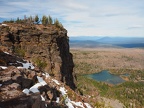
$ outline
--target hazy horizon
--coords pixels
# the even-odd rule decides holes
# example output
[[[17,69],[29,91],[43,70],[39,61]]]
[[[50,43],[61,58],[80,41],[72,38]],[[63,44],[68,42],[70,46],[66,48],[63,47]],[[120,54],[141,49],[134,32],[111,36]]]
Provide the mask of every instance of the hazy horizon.
[[[96,37],[102,38],[104,37],[117,38],[144,38],[144,36],[68,36],[71,38],[95,38],[93,37],[97,38]]]

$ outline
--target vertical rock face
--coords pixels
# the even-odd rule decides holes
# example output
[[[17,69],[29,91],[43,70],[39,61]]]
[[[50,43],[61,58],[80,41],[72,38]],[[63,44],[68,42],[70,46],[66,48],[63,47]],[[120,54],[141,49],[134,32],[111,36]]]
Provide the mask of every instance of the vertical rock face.
[[[75,89],[75,86],[73,82],[74,82],[73,79],[74,78],[70,76],[74,76],[72,74],[74,65],[72,57],[72,55],[73,54],[69,53],[69,46],[68,39],[63,37],[61,38],[57,38],[57,42],[60,49],[60,55],[62,59],[61,74],[62,75],[61,79],[62,81],[66,80],[66,84],[69,85],[70,85],[74,88],[71,89]]]
[[[0,29],[0,48],[1,50],[10,52],[14,53],[19,56],[21,56],[28,60],[34,64],[40,69],[54,76],[55,78],[64,82],[73,89],[75,89],[75,85],[73,79],[73,70],[74,64],[72,59],[72,55],[69,50],[69,42],[67,34],[67,31],[64,29],[57,28],[53,25],[52,25],[45,27],[42,25],[30,25],[32,26],[21,24],[10,24],[7,26],[1,26]]]

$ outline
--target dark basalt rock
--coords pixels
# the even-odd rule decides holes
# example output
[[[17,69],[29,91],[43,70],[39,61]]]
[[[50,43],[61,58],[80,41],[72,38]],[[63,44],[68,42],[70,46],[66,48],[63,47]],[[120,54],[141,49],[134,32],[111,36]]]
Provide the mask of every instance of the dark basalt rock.
[[[12,24],[6,27],[0,27],[1,31],[0,32],[0,66],[6,66],[7,69],[0,68],[0,84],[3,84],[0,87],[0,108],[68,108],[62,103],[56,103],[57,97],[61,98],[61,94],[58,89],[57,85],[53,85],[53,81],[52,83],[51,80],[45,78],[41,73],[46,72],[53,76],[56,79],[63,82],[67,85],[72,89],[75,90],[76,87],[74,83],[73,72],[74,63],[73,62],[72,55],[69,50],[69,46],[67,32],[65,29],[61,29],[57,28],[53,25],[46,27],[39,25],[34,25],[16,24]],[[28,95],[24,94],[22,90],[27,88],[28,89],[38,82],[37,76],[42,77],[48,81],[48,85],[42,86],[38,88],[40,92],[38,93],[34,93],[33,94],[31,90]],[[27,63],[23,60],[25,59],[29,61],[27,62],[31,62],[35,65],[35,69],[18,69],[17,66],[23,66],[22,62],[23,63]],[[41,96],[45,97],[45,101],[43,101]],[[11,52],[9,54],[5,52]]]
[[[2,102],[0,102],[0,108],[46,108],[45,103],[46,102],[41,101],[41,99],[40,94],[33,94],[29,96],[22,96],[15,98]]]
[[[28,60],[39,67],[40,69],[41,70],[47,72],[51,75],[55,76],[55,78],[64,82],[74,90],[76,87],[74,83],[73,72],[74,63],[73,62],[72,55],[69,50],[69,42],[66,29],[60,29],[56,27],[53,25],[46,27],[39,25],[12,24],[6,27],[0,27],[1,31],[0,32],[0,44],[1,42],[0,48],[2,49],[6,48],[10,51],[16,55],[21,56]],[[16,61],[22,61],[22,58],[21,60],[17,57],[18,58],[13,58],[13,56],[11,55],[6,54],[0,51],[0,65],[9,66],[12,64],[10,63],[16,63],[12,65],[18,66],[22,65],[21,63],[17,63]]]

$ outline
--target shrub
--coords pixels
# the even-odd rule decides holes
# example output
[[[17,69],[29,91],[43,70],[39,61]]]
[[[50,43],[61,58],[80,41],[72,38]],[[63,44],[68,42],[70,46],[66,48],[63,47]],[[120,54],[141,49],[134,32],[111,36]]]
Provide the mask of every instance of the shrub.
[[[55,19],[54,21],[54,25],[58,28],[63,29],[63,25],[60,23],[58,19]]]
[[[20,48],[15,48],[14,51],[18,56],[23,57],[25,56],[25,50]]]
[[[39,59],[37,59],[34,61],[36,65],[41,69],[39,70],[43,70],[47,65],[47,63],[46,62]]]

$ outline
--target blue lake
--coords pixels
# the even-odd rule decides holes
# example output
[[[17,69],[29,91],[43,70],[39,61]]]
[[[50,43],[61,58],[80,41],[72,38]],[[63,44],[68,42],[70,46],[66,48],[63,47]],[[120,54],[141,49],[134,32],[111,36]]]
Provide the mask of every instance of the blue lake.
[[[102,71],[98,73],[87,75],[85,75],[97,81],[105,82],[111,84],[115,85],[118,84],[125,82],[125,80],[123,80],[120,76],[111,74],[111,73],[108,72],[110,71],[108,71],[106,70]]]

